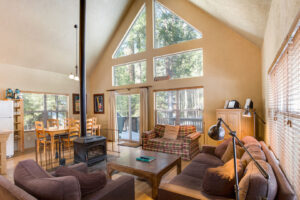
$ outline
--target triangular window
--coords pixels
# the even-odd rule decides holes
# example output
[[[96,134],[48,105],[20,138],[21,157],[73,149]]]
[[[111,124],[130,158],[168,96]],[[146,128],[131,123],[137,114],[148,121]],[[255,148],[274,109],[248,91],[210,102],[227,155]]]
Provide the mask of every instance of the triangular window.
[[[116,58],[129,55],[138,53],[143,52],[146,50],[146,13],[145,4],[141,9],[137,15],[137,16],[130,27],[125,35],[125,36],[119,45],[117,49],[113,55],[113,58]]]
[[[154,7],[155,11],[154,12],[154,46],[155,48],[159,48],[170,45],[190,40],[198,39],[202,38],[202,34],[196,29],[189,24],[167,8],[155,0]]]

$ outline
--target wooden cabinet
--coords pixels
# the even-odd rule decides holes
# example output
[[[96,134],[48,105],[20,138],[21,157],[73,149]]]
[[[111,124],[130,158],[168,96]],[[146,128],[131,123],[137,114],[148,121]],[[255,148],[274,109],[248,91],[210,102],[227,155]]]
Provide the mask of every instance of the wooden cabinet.
[[[231,129],[231,130],[236,131],[237,135],[238,138],[241,139],[246,136],[254,136],[254,130],[253,111],[252,113],[252,117],[243,117],[242,115],[244,111],[243,109],[217,109],[216,111],[216,115],[217,119],[221,118],[228,124]],[[225,139],[230,138],[229,131],[222,125],[225,130]],[[222,141],[217,142],[221,144]]]

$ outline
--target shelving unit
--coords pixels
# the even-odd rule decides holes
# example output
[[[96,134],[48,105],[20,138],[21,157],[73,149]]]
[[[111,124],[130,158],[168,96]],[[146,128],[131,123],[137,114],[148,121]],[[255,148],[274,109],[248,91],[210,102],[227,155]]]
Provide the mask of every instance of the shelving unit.
[[[18,150],[19,152],[23,152],[24,150],[24,107],[23,100],[21,99],[13,99],[14,103],[14,140],[17,141],[18,146],[17,144]]]

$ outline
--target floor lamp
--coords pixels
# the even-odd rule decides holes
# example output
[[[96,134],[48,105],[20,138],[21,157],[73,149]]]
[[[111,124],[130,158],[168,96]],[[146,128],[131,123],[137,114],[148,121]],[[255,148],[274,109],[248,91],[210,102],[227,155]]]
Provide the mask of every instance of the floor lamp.
[[[243,144],[236,135],[236,131],[232,131],[228,125],[226,124],[222,118],[219,118],[217,124],[210,127],[209,131],[208,132],[209,137],[213,139],[218,141],[223,140],[225,135],[225,131],[223,127],[221,126],[222,124],[223,123],[227,130],[228,129],[229,130],[229,134],[232,138],[233,148],[234,161],[235,181],[235,194],[236,200],[239,200],[239,187],[238,182],[239,184],[237,168],[236,148],[236,140],[239,144],[247,153],[254,162],[254,163],[259,170],[262,175],[267,179],[269,179],[269,175],[268,174],[262,167],[254,158]]]
[[[256,117],[264,124],[266,124],[264,120],[255,112],[257,111],[253,111],[253,115],[254,119],[253,118],[254,122],[254,136],[256,136]],[[246,108],[242,116],[245,117],[251,117],[252,115],[250,111],[250,110],[249,106],[248,108]]]

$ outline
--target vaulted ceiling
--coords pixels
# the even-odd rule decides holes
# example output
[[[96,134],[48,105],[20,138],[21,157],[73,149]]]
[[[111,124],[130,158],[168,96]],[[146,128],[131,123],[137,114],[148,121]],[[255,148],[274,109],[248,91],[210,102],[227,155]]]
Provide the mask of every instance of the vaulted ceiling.
[[[0,0],[0,63],[8,64],[68,74],[75,71],[75,41],[76,35],[74,25],[79,23],[79,0]],[[89,72],[96,63],[124,13],[133,0],[87,0],[87,20],[86,51],[87,71]]]
[[[272,0],[188,0],[193,3],[208,13],[224,23],[258,46],[261,47],[262,44],[269,11]]]
[[[79,0],[0,0],[0,64],[2,63],[56,72],[66,74],[74,72],[75,62],[75,33],[74,24],[78,24],[79,18]],[[271,1],[272,0],[185,0],[191,2],[230,27],[255,44],[261,46]],[[134,0],[87,0],[87,35],[86,52],[87,70],[88,74],[96,64],[114,32],[125,13]]]

